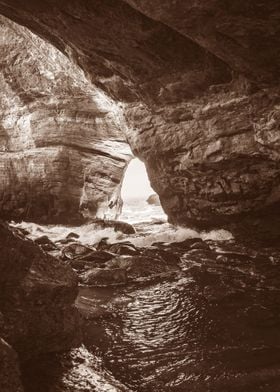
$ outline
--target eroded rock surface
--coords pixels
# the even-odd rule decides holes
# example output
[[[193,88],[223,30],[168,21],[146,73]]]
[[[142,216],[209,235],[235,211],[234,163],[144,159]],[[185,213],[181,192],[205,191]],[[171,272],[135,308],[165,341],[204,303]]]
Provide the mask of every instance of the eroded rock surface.
[[[278,2],[273,0],[244,3],[236,0],[230,2],[208,1],[169,1],[107,0],[87,2],[75,1],[62,1],[57,4],[50,0],[42,3],[0,0],[0,12],[38,33],[57,47],[84,70],[88,79],[98,86],[116,101],[122,101],[127,124],[123,127],[133,152],[145,162],[153,187],[160,197],[161,203],[171,222],[205,228],[212,226],[228,227],[241,236],[254,234],[260,238],[278,236],[280,226],[279,209],[280,204],[279,139],[279,30],[280,12]]]
[[[171,222],[207,229],[212,226],[228,228],[238,234],[250,235],[253,226],[255,235],[259,234],[259,238],[268,237],[279,232],[279,188],[280,184],[278,132],[279,102],[279,88],[262,89],[254,93],[249,92],[247,82],[240,80],[211,89],[195,99],[178,104],[167,104],[151,116],[145,107],[137,110],[138,121],[142,123],[142,133],[130,132],[131,145],[137,147],[146,165],[153,188],[159,194],[162,206]],[[152,144],[147,141],[154,140]]]
[[[82,70],[55,48],[26,29],[1,16],[0,22],[1,42],[0,46],[1,62],[0,83],[1,87],[0,144],[0,211],[2,217],[8,218],[50,222],[69,222],[96,215],[102,218],[110,203],[109,215],[113,219],[119,211],[120,185],[124,170],[130,158],[130,151],[122,133],[119,107],[99,90],[88,83]]]

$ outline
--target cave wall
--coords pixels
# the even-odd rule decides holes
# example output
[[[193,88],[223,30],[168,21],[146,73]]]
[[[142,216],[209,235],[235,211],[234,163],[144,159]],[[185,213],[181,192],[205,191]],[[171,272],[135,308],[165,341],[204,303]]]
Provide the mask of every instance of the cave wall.
[[[23,388],[20,377],[20,372],[18,360],[18,357],[16,353],[13,349],[4,339],[0,338],[0,386],[2,392],[23,392]]]
[[[279,181],[279,46],[280,40],[278,27],[280,19],[279,4],[274,0],[249,2],[231,1],[177,1],[98,0],[81,2],[77,0],[55,2],[51,0],[38,3],[31,1],[0,1],[0,12],[38,34],[58,48],[83,70],[87,79],[117,103],[125,119],[123,129],[135,155],[141,158],[146,164],[152,185],[159,195],[164,209],[172,222],[204,228],[222,226],[246,233],[259,232],[261,236],[269,234],[270,229],[280,228],[279,213],[280,200]]]
[[[78,291],[78,279],[71,267],[42,251],[40,247],[25,237],[19,229],[11,228],[6,223],[0,222],[0,346],[0,392],[23,392],[20,377],[20,365],[32,358],[38,358],[41,354],[65,351],[80,344],[82,340],[80,315],[74,304]]]
[[[89,84],[82,71],[58,50],[29,31],[1,16],[0,23],[1,43],[0,47],[1,57],[0,81],[1,89],[0,102],[1,108],[0,123],[0,209],[2,218],[32,220],[44,222],[69,222],[81,219],[85,216],[97,215],[102,218],[104,214],[104,205],[119,198],[120,194],[119,184],[131,154],[122,130],[122,121],[117,104],[111,101],[103,92]],[[111,212],[113,218],[117,211],[113,208]]]
[[[173,1],[167,0],[123,0],[133,7],[153,19],[163,23],[195,42],[225,62],[234,70],[247,76],[252,80],[266,83],[279,81],[280,71],[279,72],[280,54],[278,49],[280,37],[279,31],[280,9],[278,0],[249,0],[245,2],[238,0],[188,0],[177,0]]]
[[[142,123],[142,132],[137,133],[131,130],[128,139],[133,147],[141,156],[145,162],[153,188],[160,195],[161,203],[171,222],[206,229],[213,227],[224,227],[244,234],[249,233],[252,227],[262,236],[266,233],[270,236],[270,229],[278,231],[279,227],[278,219],[280,190],[279,147],[279,87],[269,88],[250,93],[251,86],[247,80],[239,79],[230,83],[212,87],[198,98],[188,101],[160,106],[154,111],[144,106],[136,109],[131,109],[128,115],[128,121],[135,124],[135,118]]]

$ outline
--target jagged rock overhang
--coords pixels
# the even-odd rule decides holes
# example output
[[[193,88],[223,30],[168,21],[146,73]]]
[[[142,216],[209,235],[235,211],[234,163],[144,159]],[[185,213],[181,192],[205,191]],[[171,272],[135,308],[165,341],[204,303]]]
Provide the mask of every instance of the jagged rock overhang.
[[[128,1],[138,12],[121,1],[95,1],[89,2],[69,1],[53,2],[0,1],[0,11],[5,15],[30,28],[55,45],[84,70],[88,79],[100,87],[113,98],[123,102],[127,125],[126,135],[134,153],[145,161],[153,185],[161,197],[163,206],[176,224],[179,211],[183,211],[183,223],[211,225],[215,222],[221,222],[225,225],[245,219],[259,228],[264,222],[263,217],[258,224],[255,218],[269,212],[268,220],[279,208],[279,140],[277,128],[279,112],[279,57],[277,49],[279,45],[279,4],[273,0],[252,2],[191,1],[187,3],[183,1]],[[261,174],[255,175],[256,169]]]

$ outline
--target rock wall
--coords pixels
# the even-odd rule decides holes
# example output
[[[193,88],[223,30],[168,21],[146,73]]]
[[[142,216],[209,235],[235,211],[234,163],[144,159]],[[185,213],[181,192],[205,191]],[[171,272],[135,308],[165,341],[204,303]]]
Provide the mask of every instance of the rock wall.
[[[5,224],[0,222],[0,233],[1,237],[0,250],[1,257],[0,264],[0,291],[1,335],[17,352],[22,360],[47,352],[62,351],[72,347],[79,339],[79,321],[77,312],[74,307],[74,303],[78,290],[77,278],[73,271],[55,259],[42,252],[39,247],[29,240],[23,239],[18,232],[13,233]]]
[[[280,36],[279,32],[280,10],[278,0],[260,0],[243,2],[239,0],[227,0],[223,1],[215,0],[191,0],[187,2],[183,0],[156,0],[152,2],[148,0],[123,0],[133,7],[153,19],[163,23],[195,42],[225,62],[234,70],[244,74],[251,79],[266,83],[269,81],[275,84],[279,79],[280,74],[279,67],[280,58],[279,52],[274,50],[279,46]]]
[[[129,123],[133,124],[136,119],[143,124],[141,134],[131,131],[128,138],[133,150],[137,151],[145,162],[151,182],[155,191],[160,195],[161,203],[171,222],[207,229],[211,227],[224,227],[233,231],[241,236],[252,234],[260,238],[264,236],[278,235],[280,227],[279,216],[280,184],[279,153],[279,87],[249,91],[252,85],[247,80],[239,78],[230,83],[211,87],[203,94],[195,99],[174,104],[168,104],[159,107],[153,112],[147,107],[132,109],[127,116]]]
[[[105,205],[119,198],[119,185],[125,168],[130,158],[130,150],[122,133],[120,111],[119,107],[99,90],[88,83],[82,71],[56,49],[26,29],[2,17],[0,21],[1,42],[0,47],[1,59],[0,82],[1,88],[0,103],[1,107],[0,122],[0,211],[2,218],[31,220],[45,222],[68,222],[81,219],[85,216],[97,215],[103,218]],[[110,214],[114,217],[117,210],[112,210]]]
[[[20,363],[45,353],[64,351],[75,346],[81,342],[80,321],[78,312],[74,305],[75,300],[78,290],[78,282],[77,277],[71,268],[45,253],[31,241],[26,239],[18,229],[11,229],[4,223],[0,221],[0,345],[0,387],[2,392],[19,392],[23,391],[20,378]]]
[[[229,228],[241,235],[278,236],[280,226],[279,209],[280,203],[279,180],[279,82],[280,58],[278,49],[280,41],[279,28],[280,14],[279,3],[273,0],[248,2],[232,1],[182,1],[96,0],[89,3],[76,0],[56,2],[49,0],[37,4],[31,1],[0,1],[0,12],[19,23],[27,26],[57,47],[85,71],[87,79],[100,88],[116,102],[123,102],[118,106],[123,112],[127,122],[123,127],[134,154],[140,157],[146,164],[152,185],[160,197],[162,205],[172,222],[204,228],[216,226]]]
[[[7,344],[4,340],[0,338],[0,387],[2,392],[23,392],[23,389],[20,378],[20,373],[17,355],[10,345]]]

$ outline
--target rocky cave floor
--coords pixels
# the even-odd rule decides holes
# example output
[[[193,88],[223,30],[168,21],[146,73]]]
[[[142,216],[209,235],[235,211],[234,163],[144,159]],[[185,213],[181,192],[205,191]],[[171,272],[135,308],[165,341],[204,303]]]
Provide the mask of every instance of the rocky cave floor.
[[[126,240],[110,244],[105,238],[91,246],[85,246],[79,240],[79,235],[73,231],[60,241],[52,242],[46,235],[39,237],[33,242],[27,238],[29,234],[25,229],[12,228],[14,235],[46,254],[58,259],[60,264],[70,267],[78,277],[80,292],[74,304],[79,311],[83,345],[64,354],[44,354],[40,360],[29,359],[23,362],[22,371],[26,392],[87,391],[124,391],[128,390],[141,391],[180,391],[190,387],[192,391],[277,391],[279,378],[280,340],[279,284],[280,276],[280,246],[260,247],[258,243],[238,243],[234,240],[223,241],[205,240],[198,238],[188,238],[180,242],[167,243],[157,242],[145,247],[138,247]],[[206,358],[184,368],[186,377],[181,386],[171,385],[160,377],[149,383],[145,377],[145,365],[142,376],[132,380],[127,376],[128,368],[119,375],[116,365],[111,367],[109,371],[103,367],[102,360],[96,354],[102,352],[106,356],[106,351],[100,326],[118,322],[121,315],[120,309],[114,305],[124,293],[135,292],[171,282],[177,282],[186,279],[186,292],[197,308],[200,318],[193,320],[188,318],[180,321],[186,323],[190,329],[196,329],[197,335],[189,340],[195,340],[195,351],[203,354]],[[81,294],[89,289],[98,290],[104,288],[110,289],[107,298],[100,301]],[[133,229],[127,224],[118,223],[118,230],[132,233]]]

